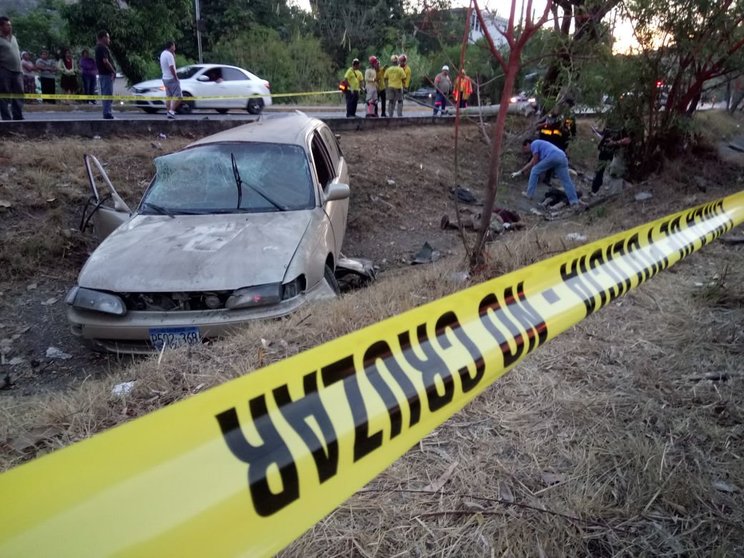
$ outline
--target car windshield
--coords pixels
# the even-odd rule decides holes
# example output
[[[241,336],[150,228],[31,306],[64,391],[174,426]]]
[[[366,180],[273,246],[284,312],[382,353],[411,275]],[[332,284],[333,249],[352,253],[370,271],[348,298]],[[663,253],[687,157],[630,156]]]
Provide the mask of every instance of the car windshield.
[[[141,213],[195,213],[199,214],[218,213],[263,212],[310,209],[314,206],[314,196],[309,165],[305,152],[301,147],[293,145],[264,143],[221,143],[199,146],[155,159],[156,174],[142,201]]]
[[[177,76],[181,79],[188,79],[192,77],[201,70],[202,66],[187,66],[178,70],[177,71]]]

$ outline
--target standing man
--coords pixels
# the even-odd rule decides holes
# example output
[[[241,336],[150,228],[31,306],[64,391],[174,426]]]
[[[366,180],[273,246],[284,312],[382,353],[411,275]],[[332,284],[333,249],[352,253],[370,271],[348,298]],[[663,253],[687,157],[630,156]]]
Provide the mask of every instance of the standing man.
[[[175,112],[181,102],[182,94],[180,86],[180,82],[176,70],[176,66],[174,54],[176,49],[175,41],[168,41],[160,57],[160,63],[163,83],[165,87],[166,97],[170,99],[166,101],[166,115],[167,119],[175,119]]]
[[[356,116],[357,107],[359,100],[359,96],[364,77],[359,69],[360,64],[359,60],[355,58],[352,62],[352,66],[347,70],[344,76],[349,85],[349,89],[346,93],[347,97],[346,96],[347,105],[346,116],[352,118]]]
[[[0,20],[0,97],[7,94],[14,95],[23,95],[23,84],[21,68],[21,58],[18,43],[12,32],[12,23],[8,17],[2,16]],[[17,120],[23,120],[22,109],[24,99],[17,97],[12,99],[0,98],[0,114],[2,120]],[[10,112],[8,108],[9,103],[11,107]]]
[[[511,174],[512,178],[516,178],[531,168],[530,172],[527,191],[522,192],[524,197],[531,199],[535,192],[539,176],[549,170],[553,170],[561,182],[571,207],[578,208],[585,204],[579,201],[575,187],[570,178],[568,171],[568,161],[565,153],[557,147],[544,140],[525,139],[523,143],[523,152],[532,154],[530,161],[520,170]]]
[[[376,71],[376,82],[378,94],[379,101],[381,109],[381,117],[386,117],[386,90],[387,86],[386,82],[385,73],[388,67],[387,65],[381,66],[378,60],[378,65]]]
[[[116,75],[116,71],[109,47],[110,43],[110,37],[108,31],[102,30],[97,33],[97,44],[95,50],[95,54],[96,66],[99,74],[100,94],[105,97],[111,97],[113,94],[113,86]],[[110,98],[102,100],[103,114],[103,119],[114,119],[112,108],[113,101]]]
[[[55,78],[56,80],[57,65],[55,61],[50,59],[48,50],[42,49],[40,53],[40,57],[36,60],[35,66],[39,72],[39,78],[41,89],[43,95],[54,95],[56,92]],[[56,104],[56,100],[52,99],[45,99],[43,103]]]
[[[399,60],[397,55],[391,55],[391,64],[385,72],[385,78],[387,82],[388,114],[391,118],[395,116],[395,111],[397,107],[399,117],[402,116],[402,94],[405,77],[405,71],[398,65]]]
[[[369,56],[369,62],[370,66],[365,71],[366,100],[367,108],[366,117],[378,117],[377,106],[378,99],[377,82],[377,72],[379,68],[379,60],[374,56]]]
[[[447,101],[447,97],[450,93],[452,89],[452,82],[449,73],[449,67],[444,65],[441,72],[435,77],[434,84],[436,90],[436,94],[433,111],[433,115],[436,116],[439,114],[445,114]]]
[[[403,70],[405,75],[403,82],[403,93],[408,93],[410,88],[411,80],[411,68],[407,64],[407,57],[404,53],[399,56],[399,62],[400,66]],[[403,100],[403,95],[401,95],[398,106],[398,116],[402,116]]]
[[[456,105],[462,108],[467,108],[467,102],[473,91],[472,82],[466,73],[463,67],[454,82],[454,97]]]

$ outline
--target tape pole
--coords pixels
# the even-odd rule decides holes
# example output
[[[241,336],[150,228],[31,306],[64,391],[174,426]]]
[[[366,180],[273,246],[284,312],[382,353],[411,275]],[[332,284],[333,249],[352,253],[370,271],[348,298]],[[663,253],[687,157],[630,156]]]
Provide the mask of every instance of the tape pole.
[[[355,332],[28,463],[0,476],[0,555],[4,557],[51,556],[207,556],[270,555],[285,547],[473,399],[525,356],[592,313],[744,222],[744,191],[731,196],[684,211],[586,245],[430,303]]]

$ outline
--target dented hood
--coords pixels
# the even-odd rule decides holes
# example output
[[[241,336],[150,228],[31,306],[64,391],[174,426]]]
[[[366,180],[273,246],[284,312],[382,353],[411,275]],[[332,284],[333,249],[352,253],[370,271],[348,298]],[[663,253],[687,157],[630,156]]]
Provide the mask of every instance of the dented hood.
[[[172,218],[164,215],[137,215],[106,238],[90,257],[80,273],[78,284],[83,287],[116,292],[182,292],[230,290],[246,286],[281,282],[296,250],[313,217],[313,210],[227,215],[177,215]]]

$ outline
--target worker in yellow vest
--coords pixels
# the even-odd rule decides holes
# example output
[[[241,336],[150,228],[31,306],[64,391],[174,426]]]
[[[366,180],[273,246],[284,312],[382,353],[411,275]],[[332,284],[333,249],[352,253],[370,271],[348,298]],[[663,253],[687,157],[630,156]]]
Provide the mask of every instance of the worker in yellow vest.
[[[385,77],[387,85],[388,112],[390,117],[395,116],[395,111],[397,106],[397,116],[402,117],[402,101],[403,89],[406,76],[404,69],[399,66],[399,59],[397,55],[391,55],[391,64],[385,72]]]
[[[411,83],[411,69],[407,62],[407,56],[404,54],[399,54],[399,61],[400,67],[404,70],[405,74],[405,78],[403,84],[403,94],[408,93]],[[403,98],[402,96],[398,106],[398,116],[402,116]]]
[[[347,118],[353,118],[355,117],[361,89],[364,81],[364,77],[359,69],[360,65],[359,60],[355,58],[352,62],[352,66],[347,70],[344,76],[345,79],[348,84],[348,91],[346,91],[346,114]]]

